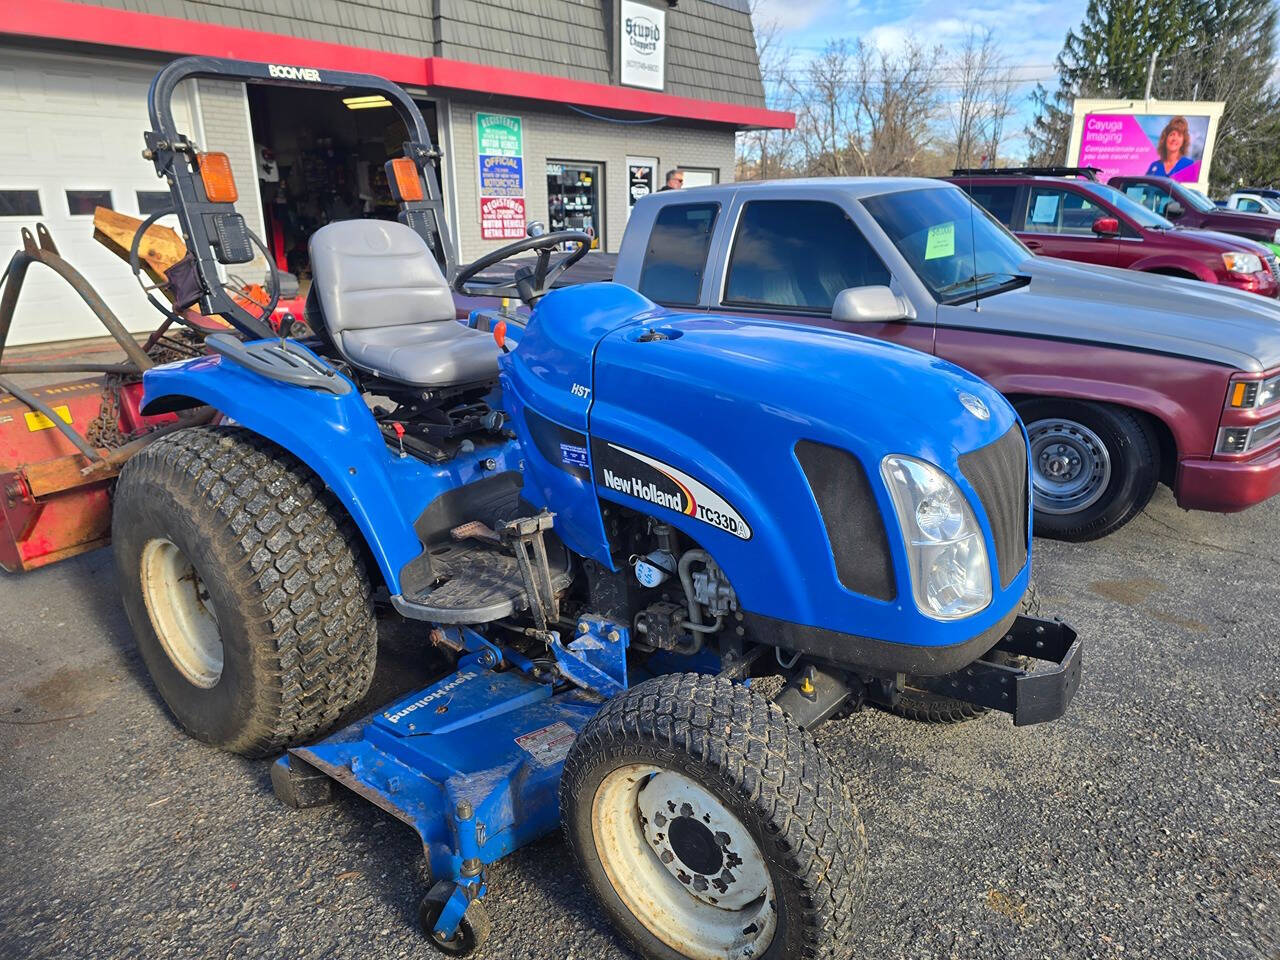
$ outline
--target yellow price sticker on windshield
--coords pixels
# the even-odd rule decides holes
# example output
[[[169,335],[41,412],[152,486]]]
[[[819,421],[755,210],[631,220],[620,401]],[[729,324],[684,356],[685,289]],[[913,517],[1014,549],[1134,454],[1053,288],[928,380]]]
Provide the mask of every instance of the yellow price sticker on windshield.
[[[924,259],[929,260],[953,256],[955,252],[955,230],[953,222],[948,222],[930,228],[928,232]]]

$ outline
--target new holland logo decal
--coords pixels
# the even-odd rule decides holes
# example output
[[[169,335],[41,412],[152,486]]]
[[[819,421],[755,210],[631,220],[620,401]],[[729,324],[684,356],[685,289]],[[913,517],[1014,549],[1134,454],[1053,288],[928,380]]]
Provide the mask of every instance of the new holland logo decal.
[[[720,495],[695,479],[671,466],[651,457],[609,442],[592,439],[592,458],[597,484],[611,491],[686,515],[725,531],[743,540],[752,539],[752,529],[739,513]]]

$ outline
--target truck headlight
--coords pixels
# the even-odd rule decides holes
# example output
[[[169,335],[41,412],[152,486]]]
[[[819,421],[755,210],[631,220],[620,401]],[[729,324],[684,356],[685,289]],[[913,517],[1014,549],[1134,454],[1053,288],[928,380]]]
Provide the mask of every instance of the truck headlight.
[[[1262,272],[1262,262],[1260,257],[1252,253],[1238,252],[1230,252],[1221,254],[1227,271],[1242,274],[1250,274]]]
[[[1280,243],[1280,228],[1275,230],[1273,237],[1273,243]]]
[[[907,456],[889,455],[882,460],[881,473],[891,495],[906,548],[915,604],[921,612],[936,620],[952,620],[962,618],[984,609],[992,600],[992,578],[982,531],[965,496],[946,475],[930,464]]]

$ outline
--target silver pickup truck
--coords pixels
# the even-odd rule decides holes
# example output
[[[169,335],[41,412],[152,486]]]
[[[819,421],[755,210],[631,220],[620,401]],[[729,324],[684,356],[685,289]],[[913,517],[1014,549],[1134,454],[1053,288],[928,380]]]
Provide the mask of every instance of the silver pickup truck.
[[[1238,511],[1280,492],[1280,306],[1261,297],[1184,280],[1037,257],[954,186],[936,180],[850,178],[730,184],[655,194],[636,204],[617,257],[612,279],[675,311],[725,311],[838,329],[903,344],[957,363],[987,379],[1014,402],[1031,437],[1036,532],[1065,539],[1088,540],[1114,532],[1144,507],[1160,481],[1169,485],[1183,508]],[[582,281],[603,276],[602,264],[578,266]]]

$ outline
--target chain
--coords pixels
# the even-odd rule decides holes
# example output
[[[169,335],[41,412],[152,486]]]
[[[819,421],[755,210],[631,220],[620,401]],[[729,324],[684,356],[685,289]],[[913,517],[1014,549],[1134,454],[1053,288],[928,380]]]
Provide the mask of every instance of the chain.
[[[115,449],[128,441],[119,428],[119,392],[124,378],[116,374],[108,374],[105,379],[101,397],[101,406],[99,412],[86,426],[85,437],[90,446],[101,449]]]

